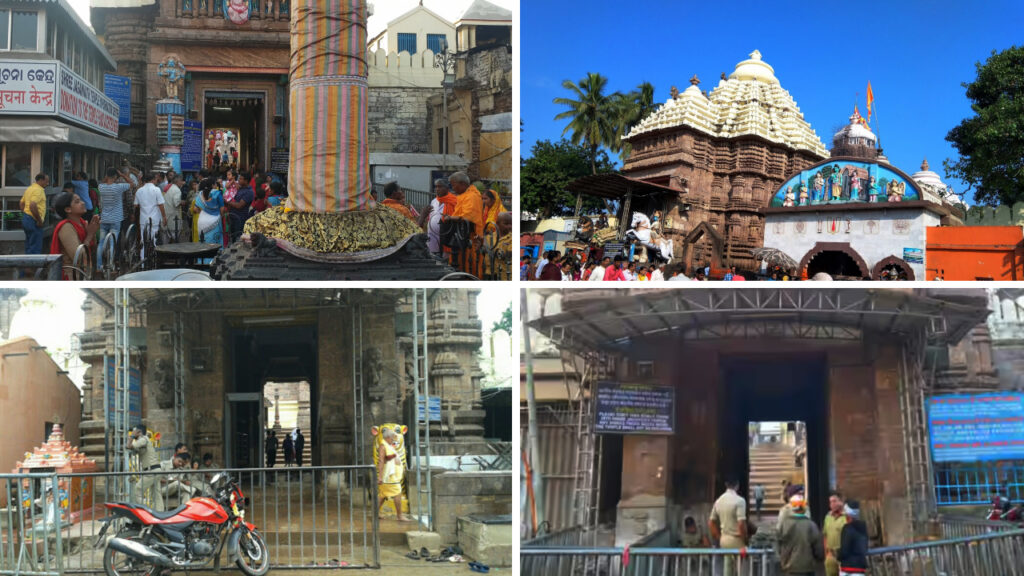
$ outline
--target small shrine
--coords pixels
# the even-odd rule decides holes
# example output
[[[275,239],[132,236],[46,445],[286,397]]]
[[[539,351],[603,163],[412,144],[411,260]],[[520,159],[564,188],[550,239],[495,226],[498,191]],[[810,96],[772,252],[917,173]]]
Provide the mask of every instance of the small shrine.
[[[87,457],[69,442],[65,440],[61,426],[58,422],[53,427],[50,436],[44,444],[25,454],[24,460],[16,463],[13,473],[49,473],[66,474],[95,472],[99,470],[95,461]],[[78,477],[59,477],[54,502],[58,503],[62,522],[76,522],[81,519],[82,514],[91,512],[93,504],[93,479]],[[33,494],[33,487],[26,479],[22,491],[22,500],[38,498],[41,494]],[[45,493],[51,487],[44,485],[42,489]]]

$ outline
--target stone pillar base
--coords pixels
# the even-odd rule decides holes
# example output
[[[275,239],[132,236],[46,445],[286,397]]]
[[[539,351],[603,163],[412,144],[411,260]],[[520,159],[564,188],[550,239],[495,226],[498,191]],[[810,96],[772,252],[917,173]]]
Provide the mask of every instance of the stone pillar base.
[[[666,497],[640,494],[630,499],[620,501],[617,508],[615,535],[615,547],[621,547],[630,545],[650,534],[667,526],[667,511],[668,501]]]

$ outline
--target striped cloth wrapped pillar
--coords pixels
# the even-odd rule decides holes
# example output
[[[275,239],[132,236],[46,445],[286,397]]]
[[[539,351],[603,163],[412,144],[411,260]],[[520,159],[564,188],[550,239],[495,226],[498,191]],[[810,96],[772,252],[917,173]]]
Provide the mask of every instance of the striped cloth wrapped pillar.
[[[367,136],[368,100],[367,65],[365,59],[367,0],[297,0],[293,5],[291,15],[290,108],[290,158],[287,208],[299,212],[336,213],[371,209],[375,207],[369,175],[369,158]]]

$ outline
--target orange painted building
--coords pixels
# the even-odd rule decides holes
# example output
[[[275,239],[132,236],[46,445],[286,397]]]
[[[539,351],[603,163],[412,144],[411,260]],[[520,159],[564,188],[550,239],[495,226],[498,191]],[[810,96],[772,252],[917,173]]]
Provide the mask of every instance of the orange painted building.
[[[927,227],[926,236],[926,280],[934,280],[940,273],[944,280],[1024,280],[1024,229],[1018,226],[964,226],[946,227]]]

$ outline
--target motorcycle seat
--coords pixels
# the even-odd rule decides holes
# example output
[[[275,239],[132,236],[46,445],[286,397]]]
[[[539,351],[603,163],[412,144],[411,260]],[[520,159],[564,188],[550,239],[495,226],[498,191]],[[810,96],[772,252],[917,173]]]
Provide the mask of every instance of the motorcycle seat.
[[[186,503],[173,510],[167,511],[157,511],[142,505],[133,505],[133,508],[145,511],[154,517],[160,520],[165,520],[171,518],[185,510],[188,504]]]

